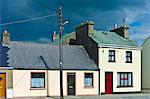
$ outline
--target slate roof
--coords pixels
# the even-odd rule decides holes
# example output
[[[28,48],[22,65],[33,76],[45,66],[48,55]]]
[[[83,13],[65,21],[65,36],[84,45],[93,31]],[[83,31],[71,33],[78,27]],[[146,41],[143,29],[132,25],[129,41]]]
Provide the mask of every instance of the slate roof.
[[[8,61],[10,66],[14,66],[14,69],[47,69],[48,66],[49,69],[59,69],[59,46],[57,45],[42,44],[22,42],[15,41],[11,41],[10,48],[9,53],[8,51],[9,56],[9,60]],[[79,70],[96,70],[98,69],[96,65],[93,60],[91,60],[84,48],[85,47],[80,46],[70,45],[67,45],[63,46],[63,69],[69,69],[74,70],[72,69]],[[43,58],[45,60],[43,61],[42,59]],[[44,64],[44,62],[45,61],[46,64]],[[41,58],[41,55],[43,57]],[[47,67],[45,66],[47,65]]]
[[[120,36],[114,32],[104,31],[99,31],[93,30],[93,31],[89,36],[96,42],[101,45],[105,44],[112,45],[117,45],[126,46],[130,46],[137,47],[137,45],[132,41],[128,39],[126,39]]]

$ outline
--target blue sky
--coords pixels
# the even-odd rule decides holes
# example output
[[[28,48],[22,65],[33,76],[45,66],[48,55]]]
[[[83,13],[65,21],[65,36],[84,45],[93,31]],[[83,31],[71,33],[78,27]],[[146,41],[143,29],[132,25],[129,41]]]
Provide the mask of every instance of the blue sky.
[[[88,20],[91,20],[95,22],[95,29],[98,30],[111,30],[114,24],[122,25],[122,22],[123,18],[126,18],[127,22],[130,27],[130,38],[140,45],[150,34],[150,0],[0,0],[0,24],[4,23],[17,21],[49,15],[55,13],[56,10],[60,4],[63,6],[64,16],[64,20],[69,20],[69,24],[65,25],[63,32],[65,33],[69,33],[73,31],[77,25]],[[58,19],[57,15],[52,17],[46,18],[38,20],[16,24],[10,25],[0,26],[0,31],[3,32],[4,30],[8,30],[11,34],[11,39],[13,40],[30,41],[35,41],[50,42],[51,34],[52,34],[54,30],[58,31]]]

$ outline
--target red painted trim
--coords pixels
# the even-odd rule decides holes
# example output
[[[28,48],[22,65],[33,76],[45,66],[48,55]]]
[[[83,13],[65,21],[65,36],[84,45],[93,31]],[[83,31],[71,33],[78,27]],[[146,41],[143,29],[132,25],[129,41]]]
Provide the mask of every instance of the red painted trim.
[[[46,74],[45,76],[46,72],[38,72],[34,71],[36,72],[33,71],[31,72],[30,73],[30,90],[42,90],[46,89],[46,83],[45,85],[46,79]],[[45,75],[44,80],[44,87],[42,88],[32,88],[31,84],[32,85],[31,79],[32,79],[31,73],[32,74],[33,73],[44,73],[44,77]],[[47,79],[48,79],[48,78],[47,77]]]
[[[84,86],[85,89],[90,89],[94,88],[94,86]]]
[[[112,93],[110,94],[113,94],[113,72],[105,72],[105,95],[106,93],[106,75],[107,73],[111,73],[112,75],[112,86],[111,84],[112,88],[111,91],[112,89]]]
[[[94,72],[85,72],[84,74],[84,78],[85,80],[85,74],[89,74],[87,73],[92,74],[92,86],[86,86],[84,85],[84,88],[94,88]],[[83,80],[83,84],[84,84],[84,80]]]

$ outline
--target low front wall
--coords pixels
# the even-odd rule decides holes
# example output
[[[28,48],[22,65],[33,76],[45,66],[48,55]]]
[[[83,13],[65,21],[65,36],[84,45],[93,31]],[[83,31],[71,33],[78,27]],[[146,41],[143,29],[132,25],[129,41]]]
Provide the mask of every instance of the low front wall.
[[[37,96],[59,96],[60,94],[60,75],[59,70],[48,70],[48,72],[45,70],[13,70],[13,96],[16,97],[20,97]],[[63,73],[63,88],[64,96],[67,96],[67,73],[75,73],[76,78],[75,84],[76,82],[75,95],[98,95],[98,83],[99,85],[98,76],[98,71],[91,71],[73,70],[64,70]],[[31,72],[45,72],[45,79],[46,79],[45,83],[46,87],[44,89],[34,90],[30,88],[31,86],[31,81],[30,83],[31,77]],[[84,74],[86,73],[93,73],[93,79],[94,77],[93,83],[94,87],[92,88],[85,88],[84,85]]]

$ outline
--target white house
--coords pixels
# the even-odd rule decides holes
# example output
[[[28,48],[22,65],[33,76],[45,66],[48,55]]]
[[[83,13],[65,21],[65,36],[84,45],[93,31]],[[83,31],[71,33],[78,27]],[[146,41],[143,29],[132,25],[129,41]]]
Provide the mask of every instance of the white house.
[[[109,31],[98,31],[94,30],[94,23],[90,21],[87,21],[86,23],[79,25],[76,29],[76,40],[74,40],[75,44],[79,44],[83,45],[90,56],[100,68],[100,90],[99,88],[100,94],[125,93],[130,92],[140,92],[141,90],[141,48],[134,43],[129,39],[128,29],[130,29],[125,25],[121,26],[123,27],[114,28],[113,30]]]
[[[150,77],[149,79],[150,71],[150,35],[145,41],[142,46],[142,88],[144,92],[150,92]]]

